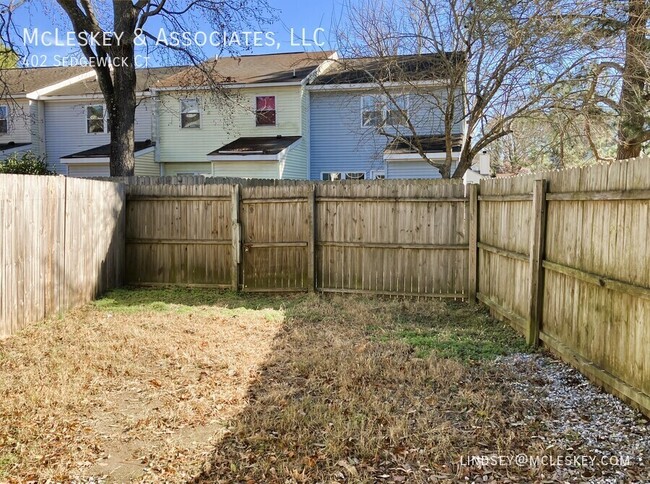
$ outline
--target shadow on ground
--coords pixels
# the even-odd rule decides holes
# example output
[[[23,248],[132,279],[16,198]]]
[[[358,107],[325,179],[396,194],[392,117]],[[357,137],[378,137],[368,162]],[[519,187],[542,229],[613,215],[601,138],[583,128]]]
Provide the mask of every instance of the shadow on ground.
[[[526,349],[519,337],[476,307],[455,303],[404,301],[386,299],[312,296],[300,298],[287,305],[284,326],[276,337],[271,355],[249,390],[247,407],[235,418],[196,482],[316,482],[347,481],[422,482],[428,479],[461,479],[470,472],[460,462],[469,455],[496,452],[513,455],[525,450],[532,453],[536,448],[532,436],[539,430],[531,419],[531,403],[518,398],[502,383],[509,375],[499,374],[485,363],[496,356]],[[452,342],[455,350],[444,354],[445,341]]]

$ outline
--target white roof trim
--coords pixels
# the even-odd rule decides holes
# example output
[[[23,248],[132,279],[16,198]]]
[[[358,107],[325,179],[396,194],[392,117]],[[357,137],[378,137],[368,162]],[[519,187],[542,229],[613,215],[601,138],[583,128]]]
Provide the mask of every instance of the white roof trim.
[[[310,91],[324,91],[347,90],[374,90],[380,88],[391,88],[412,87],[433,87],[444,86],[449,82],[445,80],[435,81],[389,82],[381,84],[376,82],[370,83],[357,83],[335,84],[310,85],[306,88]]]
[[[386,161],[425,161],[419,153],[384,153],[383,158]],[[428,159],[433,161],[446,160],[446,152],[427,152],[426,155]],[[452,152],[452,160],[457,160],[460,153],[456,152]]]
[[[68,158],[62,157],[60,159],[60,163],[65,164],[108,164],[110,161],[109,157],[105,157],[99,158],[100,157],[86,158]]]
[[[207,160],[211,162],[279,162],[283,157],[283,155],[286,151],[286,149],[275,155],[262,155],[253,153],[246,155],[220,154],[207,156]]]
[[[26,94],[26,98],[34,100],[39,100],[44,96],[61,88],[69,86],[76,83],[90,78],[95,76],[95,72],[91,69],[90,71],[70,78],[65,80],[58,83],[53,84]]]
[[[242,83],[226,84],[220,85],[221,88],[230,89],[255,88],[267,88],[278,87],[301,86],[303,81],[291,81],[289,82],[280,82],[258,83],[249,83],[251,84]],[[197,91],[212,90],[212,86],[193,86],[191,87],[174,87],[152,88],[151,91],[154,92],[192,91]]]

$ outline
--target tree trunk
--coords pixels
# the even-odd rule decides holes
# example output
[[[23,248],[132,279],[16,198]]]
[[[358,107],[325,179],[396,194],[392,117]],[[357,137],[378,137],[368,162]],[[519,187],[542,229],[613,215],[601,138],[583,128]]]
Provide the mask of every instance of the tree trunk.
[[[119,2],[114,2],[115,32],[124,33],[120,43],[111,47],[111,56],[116,65],[113,72],[113,89],[110,99],[106,99],[110,114],[111,142],[110,172],[111,176],[133,176],[135,167],[134,148],[134,135],[136,100],[136,76],[134,42],[133,34],[137,18],[137,13],[131,2]]]
[[[644,98],[647,69],[646,65],[648,54],[646,44],[647,24],[650,17],[650,11],[646,0],[629,0],[629,6],[628,23],[626,29],[626,41],[623,80],[620,97],[620,117],[618,133],[618,147],[617,156],[619,160],[638,157],[641,152],[643,140],[642,136],[645,130],[645,120],[644,113],[646,105]]]
[[[452,178],[462,178],[466,171],[471,167],[472,161],[476,153],[471,149],[469,139],[464,144],[462,148],[461,152],[459,156],[459,162],[457,167],[452,176]]]
[[[114,70],[114,89],[112,98],[109,104],[111,136],[110,176],[133,176],[135,167],[134,148],[134,135],[136,100],[135,89],[135,69],[122,67]]]

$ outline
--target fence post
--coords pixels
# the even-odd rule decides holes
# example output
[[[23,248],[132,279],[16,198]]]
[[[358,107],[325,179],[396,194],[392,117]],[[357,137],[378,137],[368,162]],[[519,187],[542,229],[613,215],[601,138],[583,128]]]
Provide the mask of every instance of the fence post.
[[[478,235],[478,202],[479,184],[468,184],[469,193],[468,220],[469,255],[468,256],[468,296],[470,304],[476,302],[477,289],[478,255],[477,251]]]
[[[542,179],[534,182],[532,206],[532,227],[530,251],[530,291],[529,322],[527,341],[529,345],[538,346],[543,307],[544,279],[543,263],[545,248],[546,216],[546,198],[547,184],[546,180]]]
[[[233,291],[238,291],[240,286],[240,269],[242,252],[241,251],[241,236],[240,213],[240,186],[236,184],[231,186],[231,211],[232,247],[231,283]]]
[[[308,194],[307,208],[309,215],[308,232],[309,230],[308,267],[308,274],[307,278],[308,282],[308,288],[309,292],[314,292],[316,289],[316,276],[315,272],[316,262],[315,260],[316,256],[316,185],[311,185]]]

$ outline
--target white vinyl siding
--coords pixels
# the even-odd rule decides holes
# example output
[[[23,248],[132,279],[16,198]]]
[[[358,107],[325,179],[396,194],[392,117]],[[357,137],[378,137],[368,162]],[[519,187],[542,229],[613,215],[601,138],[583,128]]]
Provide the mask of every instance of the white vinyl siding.
[[[85,106],[89,103],[80,101],[45,101],[45,134],[47,159],[49,167],[60,173],[67,174],[66,165],[60,164],[60,158],[78,152],[110,143],[110,133],[86,134],[86,127]],[[151,99],[140,100],[136,109],[135,132],[135,141],[141,141],[152,139],[152,109],[153,103]]]
[[[154,153],[155,152],[151,151],[141,156],[137,156],[135,160],[135,176],[160,176],[160,169],[159,164],[155,162],[154,157]]]
[[[25,100],[16,100],[11,102],[6,102],[3,104],[7,109],[8,120],[7,121],[7,133],[0,132],[0,143],[6,143],[10,142],[21,143],[33,143],[37,142],[36,103],[32,103]]]
[[[212,171],[211,163],[207,162],[201,163],[163,163],[164,172],[164,176],[175,176],[179,174],[185,174],[189,173],[205,175],[210,175]]]
[[[102,164],[77,164],[68,166],[68,176],[84,178],[97,177],[110,177],[110,169],[108,163],[104,163]]]

